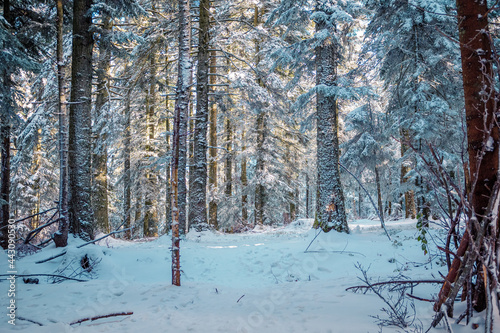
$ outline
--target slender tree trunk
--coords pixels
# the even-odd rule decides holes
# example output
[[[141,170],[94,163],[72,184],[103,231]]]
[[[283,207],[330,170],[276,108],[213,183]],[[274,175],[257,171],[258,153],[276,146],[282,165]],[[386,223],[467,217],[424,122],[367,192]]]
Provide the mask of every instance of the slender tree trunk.
[[[377,192],[377,197],[378,209],[380,213],[381,221],[381,227],[384,227],[384,220],[383,222],[384,216],[384,212],[382,199],[381,188],[381,183],[379,173],[379,169],[376,165],[374,168],[376,184]]]
[[[60,165],[59,194],[59,215],[60,219],[58,232],[54,234],[54,242],[57,247],[65,247],[67,243],[69,229],[68,220],[68,159],[67,124],[66,91],[65,80],[66,72],[64,60],[63,39],[63,34],[64,6],[63,0],[56,0],[57,14],[57,48],[56,53],[58,85],[58,95],[59,143],[59,161]]]
[[[41,200],[40,195],[40,177],[35,177],[30,185],[30,187],[34,197],[33,207],[30,211],[30,215],[35,215],[32,219],[30,224],[32,229],[38,228],[40,221],[40,217],[41,216],[37,215],[40,211]],[[32,158],[30,171],[32,175],[36,174],[40,167],[40,154],[42,149],[41,140],[41,133],[42,129],[40,127],[34,134],[33,158]]]
[[[349,232],[344,205],[344,199],[338,163],[339,157],[338,126],[338,110],[337,101],[335,96],[325,94],[322,90],[318,90],[316,98],[317,102],[316,110],[317,116],[317,159],[318,177],[317,224],[326,231],[333,229],[340,232]],[[327,88],[335,85],[337,78],[337,46],[330,36],[322,45],[316,47],[316,85]],[[316,32],[328,29],[325,21],[320,21],[316,23]]]
[[[206,204],[207,200],[207,133],[209,109],[208,96],[209,87],[208,84],[210,34],[209,36],[210,22],[210,0],[201,0],[199,7],[199,33],[198,56],[197,81],[196,122],[194,133],[194,144],[193,161],[190,171],[189,223],[192,227],[199,228],[208,225]]]
[[[257,182],[255,192],[255,223],[260,225],[264,224],[266,219],[265,216],[266,192],[263,183],[264,165],[263,148],[265,139],[266,125],[265,112],[260,112],[257,116],[257,135],[256,158],[256,174]]]
[[[217,214],[218,206],[217,201],[214,196],[217,190],[218,182],[217,175],[218,171],[217,160],[217,109],[216,96],[211,104],[209,118],[210,123],[209,130],[209,146],[210,144],[209,153],[209,186],[211,194],[209,205],[209,224],[216,229],[218,229],[218,218]],[[217,64],[215,51],[212,50],[210,60],[210,74],[209,83],[213,86],[216,82]]]
[[[123,206],[124,226],[127,229],[131,227],[131,156],[131,120],[130,99],[131,87],[127,87],[125,98],[124,117],[124,130],[123,137],[124,135],[123,148],[124,166],[123,170],[124,202]],[[128,230],[125,235],[126,239],[131,239],[132,231]]]
[[[143,224],[142,217],[142,204],[141,206],[142,198],[142,192],[141,190],[143,185],[142,182],[142,178],[138,170],[141,170],[142,166],[141,162],[137,162],[135,167],[136,173],[135,185],[134,194],[135,199],[134,216],[134,224],[139,226],[142,222]]]
[[[0,189],[1,209],[1,225],[7,227],[10,216],[10,202],[9,198],[10,194],[10,136],[11,134],[10,117],[11,102],[10,95],[3,99],[5,104],[2,108],[0,131],[1,137],[1,185]],[[4,249],[6,249],[8,245],[8,231],[2,231],[2,235],[1,244]],[[4,84],[10,81],[10,77],[4,73]],[[10,84],[6,84],[6,90],[10,90]]]
[[[73,7],[73,35],[71,101],[69,116],[69,191],[70,195],[69,204],[69,215],[71,231],[86,240],[93,239],[95,230],[91,202],[91,110],[92,64],[93,35],[90,30],[92,22],[91,8],[93,0],[75,0]]]
[[[165,212],[166,216],[165,229],[165,234],[168,234],[172,222],[171,201],[171,161],[169,160],[166,165],[166,203]],[[165,109],[165,126],[167,135],[166,136],[166,144],[167,150],[171,153],[170,130],[171,132],[170,115],[170,106],[168,94],[166,94]],[[168,72],[168,68],[165,77],[165,83],[166,89],[168,92],[169,83]],[[168,63],[168,45],[165,50],[166,57],[165,61]]]
[[[310,175],[306,174],[306,185],[305,183],[306,189],[306,195],[305,193],[306,198],[305,217],[308,218],[309,218],[310,206],[310,181],[309,176]]]
[[[147,125],[147,136],[146,155],[148,159],[154,156],[155,123],[155,121],[156,92],[156,65],[155,52],[153,50],[150,56],[150,72],[149,89],[147,93],[146,113]],[[155,208],[154,192],[158,178],[153,170],[148,170],[146,174],[147,190],[144,197],[145,201],[144,202],[145,209],[143,225],[144,237],[150,237],[157,236],[158,234],[157,216]]]
[[[92,200],[96,227],[103,232],[109,233],[110,229],[108,211],[108,195],[107,164],[108,160],[107,137],[107,110],[109,110],[109,76],[111,56],[109,45],[109,35],[112,29],[112,21],[110,17],[106,15],[103,19],[102,33],[99,42],[99,56],[97,72],[97,94],[95,102],[95,117],[94,121],[95,127],[94,131],[95,145],[92,163],[93,171],[93,187]]]
[[[0,193],[1,219],[0,226],[5,228],[1,231],[0,244],[4,250],[8,248],[8,232],[7,228],[10,215],[10,168],[10,139],[11,133],[10,117],[12,105],[11,92],[12,83],[9,71],[6,68],[2,74],[3,86],[3,103],[0,116],[1,160],[1,180]],[[11,23],[12,25],[13,21],[10,9],[10,0],[4,0],[3,15],[7,22]]]
[[[226,118],[225,130],[226,134],[226,148],[225,171],[225,194],[226,198],[230,198],[232,194],[232,167],[233,161],[232,146],[232,135],[233,135],[231,122],[229,118]]]
[[[257,136],[256,143],[256,166],[255,177],[257,180],[255,191],[255,198],[254,202],[255,206],[255,215],[254,213],[255,223],[260,225],[264,224],[266,219],[265,214],[266,195],[265,186],[263,185],[264,167],[265,169],[264,160],[264,144],[266,137],[266,113],[262,110],[258,110],[256,125],[256,132]],[[260,39],[255,39],[255,66],[258,67],[260,62]],[[256,4],[254,10],[254,27],[259,26],[259,10]],[[255,79],[259,85],[263,84],[260,78]]]
[[[248,184],[247,171],[247,165],[246,152],[245,154],[246,147],[244,142],[245,138],[245,134],[243,129],[242,138],[242,147],[241,170],[241,183],[242,187],[241,191],[242,193],[241,197],[242,211],[242,223],[245,224],[248,222],[247,199],[247,194],[246,194]]]
[[[191,61],[189,53],[188,36],[188,20],[189,6],[187,0],[179,0],[178,3],[179,12],[178,16],[179,28],[179,37],[178,76],[176,92],[176,103],[175,108],[173,145],[172,150],[173,151],[171,169],[172,207],[172,284],[180,287],[180,269],[179,228],[181,208],[180,202],[179,183],[185,181],[180,176],[182,149],[184,149],[184,163],[185,163],[187,119],[187,114],[189,106],[189,96],[188,89],[189,75],[191,68]]]

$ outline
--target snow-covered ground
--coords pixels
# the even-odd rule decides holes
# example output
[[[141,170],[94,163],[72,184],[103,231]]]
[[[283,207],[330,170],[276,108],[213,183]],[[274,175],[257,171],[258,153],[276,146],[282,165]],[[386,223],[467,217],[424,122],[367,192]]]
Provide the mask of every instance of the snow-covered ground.
[[[171,286],[170,251],[171,238],[165,236],[150,242],[128,242],[110,238],[100,241],[99,245],[90,245],[77,249],[78,242],[72,239],[65,255],[42,264],[34,263],[62,252],[52,245],[38,253],[18,259],[16,263],[18,274],[59,274],[69,276],[80,269],[80,260],[85,254],[96,264],[91,273],[78,277],[88,282],[65,281],[61,283],[51,283],[53,278],[39,277],[40,284],[26,284],[19,278],[16,284],[16,326],[8,325],[9,285],[6,280],[0,281],[0,306],[1,310],[0,331],[39,332],[119,332],[123,333],[188,332],[325,332],[380,332],[375,316],[388,317],[380,309],[387,306],[379,297],[370,292],[366,293],[346,291],[347,287],[364,284],[357,278],[363,274],[354,266],[358,263],[367,269],[373,282],[401,275],[409,279],[440,279],[438,272],[446,273],[446,269],[432,244],[430,254],[424,255],[417,237],[414,219],[387,222],[392,241],[387,238],[377,221],[363,220],[350,222],[351,234],[322,233],[310,244],[318,231],[311,229],[312,220],[300,220],[281,228],[260,228],[244,234],[223,234],[208,232],[191,232],[181,243],[182,287]],[[415,323],[428,328],[433,317],[432,303],[415,301],[416,314]],[[421,298],[434,298],[440,285],[425,284],[408,291]],[[79,319],[121,312],[134,312],[126,316],[116,316],[70,325]],[[7,254],[0,252],[0,274],[8,273]],[[454,332],[468,332],[470,328],[454,325]],[[383,327],[384,332],[403,332],[399,328]],[[438,230],[433,230],[430,234],[439,238]],[[441,326],[431,332],[445,332]],[[461,313],[459,304],[455,313]]]

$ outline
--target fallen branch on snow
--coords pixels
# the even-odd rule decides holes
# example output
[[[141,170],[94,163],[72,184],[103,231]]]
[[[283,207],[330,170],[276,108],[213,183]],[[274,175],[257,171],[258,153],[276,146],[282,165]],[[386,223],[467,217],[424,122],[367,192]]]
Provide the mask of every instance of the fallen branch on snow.
[[[36,324],[40,326],[45,326],[42,323],[26,318],[19,316],[17,316],[18,321],[19,320],[26,321]]]
[[[74,325],[82,323],[86,321],[94,321],[98,319],[109,318],[109,317],[120,316],[126,316],[131,315],[134,313],[132,312],[122,312],[120,313],[115,313],[104,315],[97,316],[93,317],[86,318],[75,321],[69,324],[70,325]]]
[[[88,280],[83,280],[69,277],[61,275],[49,274],[25,274],[17,275],[16,273],[15,278],[25,277],[42,276],[55,277],[60,278],[77,281],[80,282],[85,282]],[[0,274],[0,276],[11,276],[13,275],[5,274]],[[1,280],[8,280],[6,279],[0,279]]]
[[[424,283],[433,284],[442,284],[444,280],[393,280],[391,281],[386,281],[374,283],[372,283],[368,285],[364,285],[354,286],[346,288],[346,291],[354,290],[354,292],[358,291],[360,289],[370,289],[373,287],[382,285],[397,284],[414,284],[416,285]]]

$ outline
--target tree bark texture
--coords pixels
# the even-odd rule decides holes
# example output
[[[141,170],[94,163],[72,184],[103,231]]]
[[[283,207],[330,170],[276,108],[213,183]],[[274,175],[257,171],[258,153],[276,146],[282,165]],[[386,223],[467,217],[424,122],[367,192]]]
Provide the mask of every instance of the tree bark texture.
[[[64,0],[57,0],[56,4],[57,10],[57,48],[56,52],[57,62],[58,92],[58,100],[59,140],[59,160],[60,164],[59,195],[59,219],[60,217],[58,232],[54,234],[54,242],[57,247],[66,247],[69,232],[68,215],[68,139],[67,135],[68,127],[67,128],[68,119],[66,103],[66,90],[65,82],[66,70],[64,60],[63,40]]]
[[[226,117],[225,123],[226,145],[225,171],[225,188],[224,190],[226,198],[230,198],[232,194],[232,167],[233,163],[232,142],[232,138],[233,134],[232,125],[230,119]]]
[[[477,255],[484,255],[487,247],[490,251],[498,241],[499,220],[498,215],[498,202],[492,202],[498,190],[499,136],[498,121],[494,118],[498,107],[495,102],[494,76],[492,62],[492,49],[488,26],[488,10],[486,1],[474,0],[457,0],[458,23],[466,117],[469,163],[469,176],[468,201],[470,206],[468,227],[463,237],[434,307],[434,311],[439,311],[443,303],[452,304],[454,296],[472,271],[473,264],[477,264],[476,276],[477,281],[470,293],[473,297],[475,311],[481,311],[489,306],[490,310],[495,307],[498,311],[498,298],[495,306],[485,300],[494,293],[498,296],[496,286],[500,281],[492,281],[489,276],[491,269],[495,270],[498,279],[499,263],[476,261]],[[486,257],[491,261],[492,255]],[[491,324],[487,320],[487,327]]]
[[[7,226],[10,216],[10,187],[11,183],[10,174],[10,160],[11,150],[10,152],[11,134],[10,116],[11,108],[11,101],[10,96],[4,97],[4,104],[2,108],[0,131],[1,137],[1,185],[0,190],[1,212],[1,226]],[[8,245],[8,233],[6,228],[2,232],[1,247],[6,249]],[[10,76],[4,73],[4,84],[7,82],[5,90],[10,90],[10,84],[7,83],[10,81]]]
[[[180,267],[179,228],[181,208],[180,202],[180,188],[179,183],[185,181],[180,175],[182,148],[184,151],[184,164],[185,162],[186,144],[187,116],[189,104],[188,88],[191,65],[191,61],[189,53],[188,36],[188,20],[189,6],[187,0],[178,0],[179,15],[178,13],[179,28],[178,49],[179,49],[178,64],[178,76],[176,92],[176,100],[174,122],[171,172],[172,206],[172,284],[180,287]]]
[[[165,214],[166,218],[164,231],[167,235],[171,227],[172,220],[171,201],[171,160],[166,163],[166,201]],[[169,134],[171,130],[170,116],[170,100],[167,93],[165,104],[166,115],[165,119],[166,137],[166,143],[167,151],[171,151],[172,146],[170,140],[171,136]],[[168,88],[169,84],[168,72],[165,76],[165,86]],[[168,63],[168,45],[165,49],[166,58],[164,62]]]
[[[218,181],[217,176],[218,176],[217,153],[217,105],[216,101],[212,101],[210,108],[209,119],[209,146],[210,144],[209,153],[209,187],[211,194],[211,198],[209,202],[209,224],[216,229],[218,229],[218,216],[217,212],[218,208],[218,204],[215,195],[218,185]],[[209,59],[210,67],[210,74],[212,74],[209,79],[210,86],[216,84],[217,80],[216,81],[217,66],[216,55],[215,51],[211,51],[210,61]]]
[[[73,8],[73,32],[71,102],[69,116],[69,213],[71,232],[87,240],[93,239],[95,229],[91,201],[91,176],[92,172],[91,165],[91,103],[93,35],[90,30],[92,22],[91,12],[92,0],[75,0]]]
[[[123,151],[124,165],[123,171],[124,201],[123,208],[124,224],[124,228],[127,229],[131,227],[131,156],[131,118],[130,99],[131,87],[128,87],[125,96],[124,119],[123,148],[125,150]],[[132,233],[129,229],[124,236],[130,240]]]
[[[457,0],[457,9],[459,17],[459,35],[461,47],[462,69],[466,116],[470,177],[473,182],[470,194],[470,200],[477,216],[483,215],[488,204],[491,190],[498,176],[498,148],[499,134],[498,125],[494,121],[494,114],[496,106],[494,101],[495,93],[491,81],[494,77],[491,62],[491,48],[487,16],[488,9],[485,1],[475,0]]]
[[[263,225],[266,220],[265,212],[266,198],[266,189],[263,183],[264,179],[265,164],[264,161],[264,145],[266,138],[266,113],[262,110],[258,110],[256,122],[256,160],[255,175],[256,181],[254,205],[255,212],[254,213],[254,223],[257,225]],[[255,66],[258,67],[260,62],[260,41],[257,37],[255,41]],[[259,9],[257,5],[254,6],[254,27],[258,26],[260,22],[259,18],[261,13],[259,15]],[[258,76],[255,81],[261,86],[264,84]]]
[[[207,200],[207,148],[208,150],[207,137],[208,118],[209,112],[208,94],[209,86],[208,86],[210,35],[209,36],[210,22],[210,0],[201,0],[199,6],[199,36],[198,53],[197,86],[196,118],[194,136],[193,163],[190,170],[189,209],[189,225],[193,227],[198,228],[208,225],[206,204]]]
[[[318,190],[317,211],[317,223],[323,230],[328,231],[332,229],[341,232],[349,232],[345,213],[343,189],[340,180],[340,175],[338,163],[339,159],[338,118],[338,109],[336,97],[332,94],[324,91],[324,89],[319,89],[316,96],[317,102],[316,111],[317,133],[317,170],[318,174],[317,185]],[[328,88],[334,86],[337,78],[337,47],[331,37],[330,37],[315,49],[316,57],[316,85],[322,87]],[[326,23],[320,20],[316,25],[317,32],[327,28]]]
[[[154,49],[152,49],[150,57],[150,69],[149,88],[147,92],[146,115],[147,123],[146,154],[146,158],[152,158],[154,154],[155,126],[154,119],[155,119],[156,93],[156,82],[157,78],[156,67],[156,57]],[[158,224],[155,203],[156,201],[154,197],[155,188],[158,178],[155,172],[151,169],[149,169],[146,174],[146,186],[147,190],[144,197],[144,210],[143,231],[145,237],[152,237],[158,235]]]
[[[241,191],[242,219],[242,223],[245,224],[248,222],[247,193],[248,180],[247,175],[247,160],[245,151],[247,147],[243,144],[242,148],[241,169],[241,184],[242,188]],[[242,137],[242,143],[245,139],[245,134],[243,130]]]
[[[265,187],[262,183],[264,178],[264,151],[263,153],[265,139],[266,127],[266,115],[264,112],[260,112],[257,116],[257,125],[256,123],[257,131],[256,154],[256,172],[255,176],[257,180],[255,191],[255,224],[263,225],[266,221],[265,213],[266,195]]]

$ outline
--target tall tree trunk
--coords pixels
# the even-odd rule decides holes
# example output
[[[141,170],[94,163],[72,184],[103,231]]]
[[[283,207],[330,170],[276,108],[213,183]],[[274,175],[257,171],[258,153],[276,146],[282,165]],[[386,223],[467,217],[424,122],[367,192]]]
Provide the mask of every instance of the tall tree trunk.
[[[4,95],[2,99],[3,103],[1,107],[0,121],[1,155],[1,178],[0,195],[1,217],[0,226],[5,228],[1,231],[0,244],[4,250],[8,248],[8,232],[7,228],[10,215],[10,205],[9,201],[10,191],[10,140],[11,132],[10,117],[12,105],[11,90],[12,83],[11,78],[11,74],[7,69],[2,73],[3,93]],[[4,0],[3,15],[6,20],[12,25],[13,21],[10,9],[10,0]]]
[[[189,53],[188,36],[188,20],[189,6],[187,0],[179,0],[178,3],[179,12],[178,17],[179,27],[178,50],[179,48],[178,63],[178,76],[176,92],[176,100],[174,122],[171,173],[172,203],[172,284],[180,287],[180,260],[179,237],[179,228],[181,208],[180,201],[180,187],[178,184],[186,180],[179,177],[180,174],[182,150],[184,150],[184,163],[185,163],[187,124],[187,114],[189,106],[189,95],[188,91],[189,75],[191,68],[191,61]]]
[[[260,112],[257,116],[257,125],[256,123],[257,131],[256,156],[256,172],[255,177],[257,178],[257,182],[255,192],[255,224],[263,225],[266,219],[265,215],[266,193],[264,185],[262,184],[264,176],[264,151],[263,153],[265,139],[266,127],[266,116],[265,112]]]
[[[497,181],[499,168],[499,126],[494,113],[498,111],[498,104],[494,101],[497,97],[494,86],[495,74],[492,67],[492,51],[488,23],[488,10],[486,1],[472,0],[457,0],[457,11],[459,18],[459,35],[462,63],[462,70],[466,116],[468,149],[471,185],[471,190],[468,196],[473,210],[472,214],[482,223],[485,215],[493,213],[486,211],[493,193],[494,185]],[[480,311],[487,307],[486,298],[484,296],[484,287],[487,279],[484,264],[478,262],[477,283],[475,295],[475,310]],[[481,233],[472,226],[472,240],[476,240]],[[497,239],[498,235],[487,234],[494,228],[488,228],[487,233],[483,236]],[[498,214],[495,222],[496,230],[500,228]],[[496,286],[500,281],[496,281],[488,287]],[[498,274],[498,261],[496,269]],[[500,304],[496,304],[497,309]]]
[[[1,141],[1,185],[0,190],[1,212],[1,226],[8,226],[8,222],[10,217],[10,202],[9,198],[10,194],[10,144],[11,128],[10,123],[11,101],[10,96],[4,97],[4,101],[5,105],[2,106],[1,123],[0,127]],[[1,242],[2,248],[6,249],[8,245],[8,233],[6,229],[2,233],[2,237]],[[10,90],[10,76],[4,72],[4,80],[5,90]]]
[[[93,239],[95,230],[91,202],[91,110],[92,64],[93,35],[90,30],[92,22],[91,8],[93,0],[75,0],[73,7],[73,32],[71,102],[69,116],[69,191],[70,195],[69,204],[69,214],[71,231],[86,240]]]
[[[266,137],[266,113],[262,110],[258,110],[256,125],[256,132],[257,136],[256,143],[256,167],[255,176],[257,180],[255,191],[255,198],[254,202],[255,206],[255,212],[254,216],[255,224],[263,225],[265,221],[265,213],[266,195],[265,186],[262,184],[264,176],[264,144]],[[260,39],[255,39],[255,66],[258,67],[260,62]],[[259,18],[260,16],[258,7],[255,4],[254,11],[254,27],[259,26]],[[258,77],[256,80],[258,84],[262,86],[262,80]]]
[[[124,115],[123,154],[124,161],[123,176],[124,201],[123,205],[124,227],[127,229],[131,227],[131,185],[132,187],[131,177],[131,120],[130,99],[131,87],[126,88]],[[130,230],[126,232],[125,236],[127,239],[131,239],[132,232]]]
[[[95,117],[94,122],[95,126],[94,131],[95,144],[92,162],[93,172],[93,183],[92,202],[96,226],[101,232],[109,233],[110,229],[108,211],[108,193],[107,168],[108,156],[106,127],[107,123],[107,111],[110,107],[109,104],[105,107],[109,100],[109,76],[111,56],[108,38],[112,28],[112,21],[110,17],[105,15],[103,19],[102,33],[99,42],[99,56],[97,72],[97,94],[95,102]]]
[[[305,197],[306,195],[305,213],[305,217],[308,218],[309,218],[310,206],[310,181],[309,176],[310,175],[306,174],[306,182],[305,187],[306,185],[306,190]]]
[[[485,209],[488,205],[491,190],[498,176],[498,150],[499,130],[494,118],[495,106],[495,91],[491,83],[494,76],[491,63],[492,57],[487,15],[488,11],[486,2],[477,0],[457,0],[457,7],[459,18],[459,32],[461,47],[462,69],[466,114],[470,177],[473,184],[469,196],[476,215],[481,216],[485,213]]]
[[[68,119],[66,101],[67,88],[65,84],[66,68],[64,60],[63,40],[64,16],[64,0],[56,0],[57,14],[57,46],[56,55],[57,67],[58,89],[58,95],[59,145],[59,167],[60,172],[59,187],[59,216],[60,220],[59,225],[58,232],[54,234],[54,242],[57,247],[65,247],[67,243],[69,229],[68,218],[68,148],[67,127]]]
[[[470,176],[469,181],[468,201],[470,205],[469,218],[469,226],[465,233],[434,307],[437,312],[446,299],[453,301],[457,288],[452,288],[453,283],[461,287],[465,278],[469,278],[468,274],[473,274],[472,268],[478,254],[481,255],[499,245],[499,237],[498,196],[496,202],[491,201],[496,195],[499,166],[499,127],[495,116],[498,106],[495,102],[496,95],[492,59],[492,48],[488,25],[488,10],[486,1],[472,0],[457,0],[458,23],[466,117]],[[476,261],[477,269],[475,273],[476,283],[468,294],[473,295],[476,312],[489,307],[486,317],[486,332],[493,332],[492,317],[500,315],[491,312],[494,307],[498,310],[498,283],[499,263],[493,259],[496,253],[490,253],[486,256],[488,261]],[[496,277],[491,273],[492,269],[496,271]],[[447,313],[452,314],[451,305]],[[494,299],[497,304],[490,304]],[[497,220],[489,221],[492,217]],[[473,223],[476,219],[478,223]]]
[[[146,155],[148,159],[154,156],[155,121],[156,91],[156,65],[155,52],[153,49],[150,58],[150,70],[149,89],[147,93],[146,114],[147,124]],[[143,225],[144,236],[149,237],[158,236],[158,225],[154,196],[154,191],[158,178],[153,170],[148,170],[146,174],[146,186],[147,190],[144,197],[145,201],[144,202],[145,209]]]
[[[331,95],[325,94],[322,90],[318,90],[316,98],[317,100],[316,112],[317,132],[317,160],[318,176],[317,225],[327,232],[333,229],[340,232],[349,232],[344,205],[344,199],[338,163],[339,157],[338,126],[338,109],[336,97]],[[316,85],[321,86],[326,88],[335,86],[337,78],[337,64],[338,52],[336,42],[330,37],[316,48]],[[318,32],[328,28],[326,22],[319,20],[316,24],[316,31]]]
[[[194,133],[194,141],[193,162],[190,171],[189,222],[190,226],[197,228],[202,228],[208,224],[206,203],[207,199],[207,133],[209,109],[208,96],[209,87],[208,84],[210,34],[209,36],[210,22],[210,0],[201,0],[199,7],[199,32],[198,55],[197,83],[196,121]]]
[[[40,222],[40,216],[36,214],[40,212],[41,199],[40,194],[40,177],[34,177],[30,187],[34,197],[33,207],[30,210],[30,215],[35,215],[31,220],[30,226],[33,230],[38,227]],[[40,156],[42,148],[41,141],[41,135],[43,129],[39,128],[34,134],[34,138],[33,157],[31,162],[31,166],[30,173],[33,175],[37,174],[37,170],[39,170],[41,161]]]
[[[217,174],[217,134],[217,105],[216,101],[217,97],[214,97],[210,108],[209,119],[210,123],[209,130],[210,131],[209,136],[209,173],[208,177],[209,181],[209,187],[211,194],[209,205],[209,224],[216,229],[218,229],[218,218],[217,214],[218,206],[217,201],[215,198],[215,194],[217,190],[218,183]],[[215,51],[212,50],[210,60],[210,74],[209,82],[212,87],[216,84],[217,63]]]
[[[242,196],[241,194],[242,214],[242,223],[245,224],[248,222],[247,197],[246,193],[248,184],[247,171],[247,161],[245,153],[246,147],[244,142],[245,138],[245,134],[243,129],[242,136],[242,147],[241,170],[241,187]]]
[[[379,169],[376,165],[374,168],[376,185],[377,193],[377,202],[381,220],[381,227],[384,227],[384,212],[382,200],[381,187],[381,183],[379,173]]]
[[[171,226],[172,221],[171,202],[171,160],[166,165],[166,200],[165,215],[166,218],[164,231],[167,235]],[[171,151],[170,133],[171,129],[170,118],[170,105],[169,100],[168,93],[166,93],[165,110],[166,110],[165,115],[166,141],[167,151]],[[165,75],[165,85],[167,92],[169,87],[168,68],[167,71]],[[165,54],[167,55],[165,61],[168,65],[168,43],[165,49]]]
[[[225,171],[225,197],[230,198],[232,194],[232,167],[233,161],[232,146],[232,125],[230,119],[226,118],[225,130],[226,134],[226,148]]]

